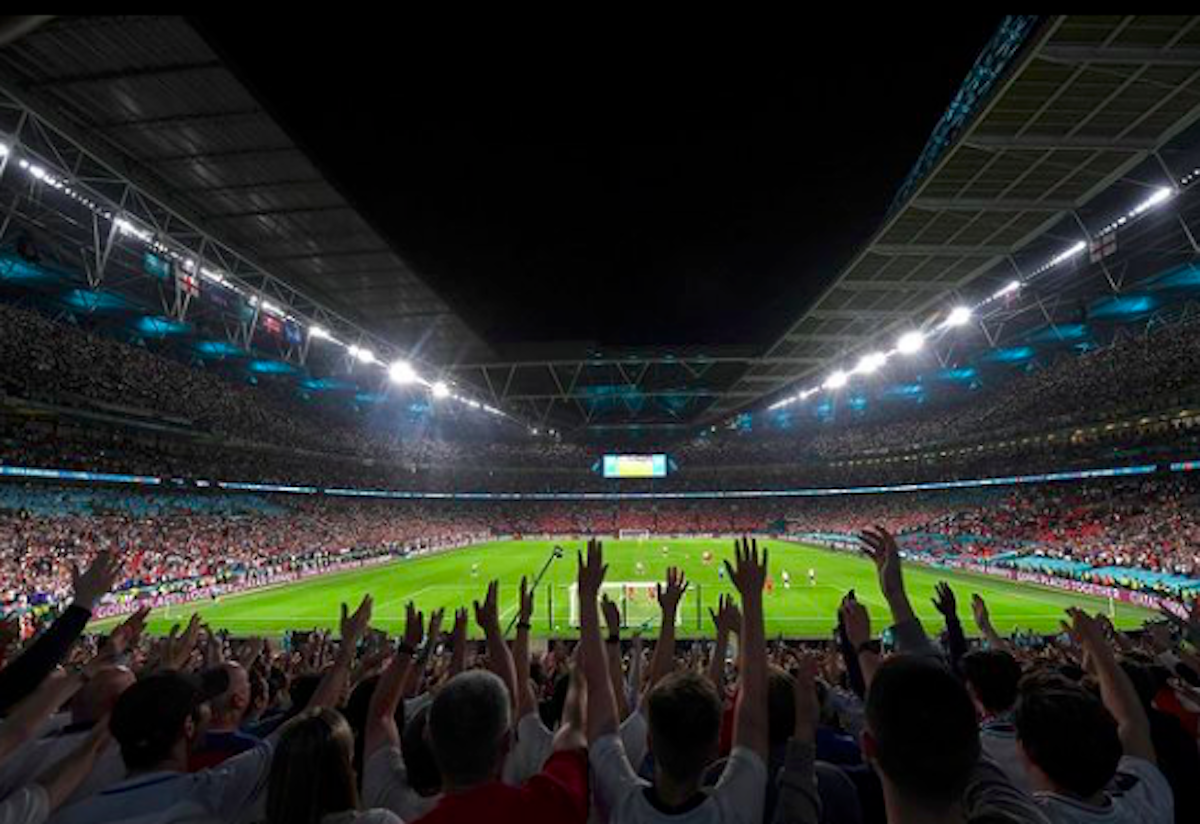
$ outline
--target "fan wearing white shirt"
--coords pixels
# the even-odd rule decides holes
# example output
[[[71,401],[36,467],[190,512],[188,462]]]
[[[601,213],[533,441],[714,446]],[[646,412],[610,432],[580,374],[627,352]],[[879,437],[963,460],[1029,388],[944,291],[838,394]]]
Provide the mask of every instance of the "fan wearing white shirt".
[[[765,549],[760,563],[757,545],[746,539],[735,546],[736,567],[729,567],[730,577],[742,594],[740,691],[730,758],[715,788],[702,789],[704,770],[717,756],[722,703],[712,682],[698,673],[672,673],[653,685],[646,699],[650,749],[655,757],[655,780],[653,785],[637,777],[618,734],[618,712],[601,635],[597,597],[606,574],[601,543],[590,541],[586,559],[579,558],[580,627],[588,692],[588,735],[597,806],[613,822],[740,822],[760,824],[766,785],[767,723],[766,649],[763,624],[762,591],[768,563]],[[671,570],[667,587],[659,590],[665,625],[674,623],[674,610],[687,586],[680,574]]]

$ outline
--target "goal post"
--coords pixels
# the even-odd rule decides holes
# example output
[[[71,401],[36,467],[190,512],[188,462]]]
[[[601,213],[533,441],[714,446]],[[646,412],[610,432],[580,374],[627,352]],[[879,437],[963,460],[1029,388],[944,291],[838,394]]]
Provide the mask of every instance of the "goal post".
[[[621,612],[623,628],[658,627],[661,619],[661,612],[657,599],[656,581],[613,581],[602,583],[600,596],[606,595],[617,604]],[[693,601],[699,595],[690,588],[684,594],[676,613],[676,626],[682,626],[696,610]],[[579,624],[580,606],[577,584],[572,582],[568,588],[570,626],[577,628]]]
[[[641,542],[648,541],[652,535],[649,529],[622,529],[618,531],[618,538],[621,540],[633,540]]]

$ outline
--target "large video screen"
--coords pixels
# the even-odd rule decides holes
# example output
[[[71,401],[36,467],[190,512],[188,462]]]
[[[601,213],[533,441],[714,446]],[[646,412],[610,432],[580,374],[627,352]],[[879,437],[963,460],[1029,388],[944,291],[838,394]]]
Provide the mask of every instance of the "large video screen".
[[[667,476],[667,456],[663,454],[639,455],[628,455],[610,454],[603,457],[603,476],[607,478],[660,478]]]

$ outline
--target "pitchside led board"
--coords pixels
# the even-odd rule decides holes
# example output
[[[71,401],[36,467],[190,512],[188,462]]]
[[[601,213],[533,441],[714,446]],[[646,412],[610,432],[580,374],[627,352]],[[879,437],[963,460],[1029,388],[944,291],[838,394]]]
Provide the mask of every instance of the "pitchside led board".
[[[624,455],[610,454],[603,457],[603,477],[608,478],[661,478],[667,476],[667,456],[663,454],[641,455]]]

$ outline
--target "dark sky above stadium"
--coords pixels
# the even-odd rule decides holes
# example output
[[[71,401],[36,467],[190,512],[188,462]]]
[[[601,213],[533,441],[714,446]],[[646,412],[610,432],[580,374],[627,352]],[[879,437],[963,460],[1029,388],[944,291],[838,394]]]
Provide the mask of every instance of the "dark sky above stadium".
[[[515,31],[470,26],[467,18],[451,29],[398,18],[295,16],[260,29],[235,18],[194,18],[199,30],[340,190],[477,332],[492,345],[582,339],[609,345],[771,344],[879,224],[888,203],[1001,16],[878,15],[861,6],[807,23],[760,20],[754,29],[653,29],[630,22],[621,29],[540,26]]]

